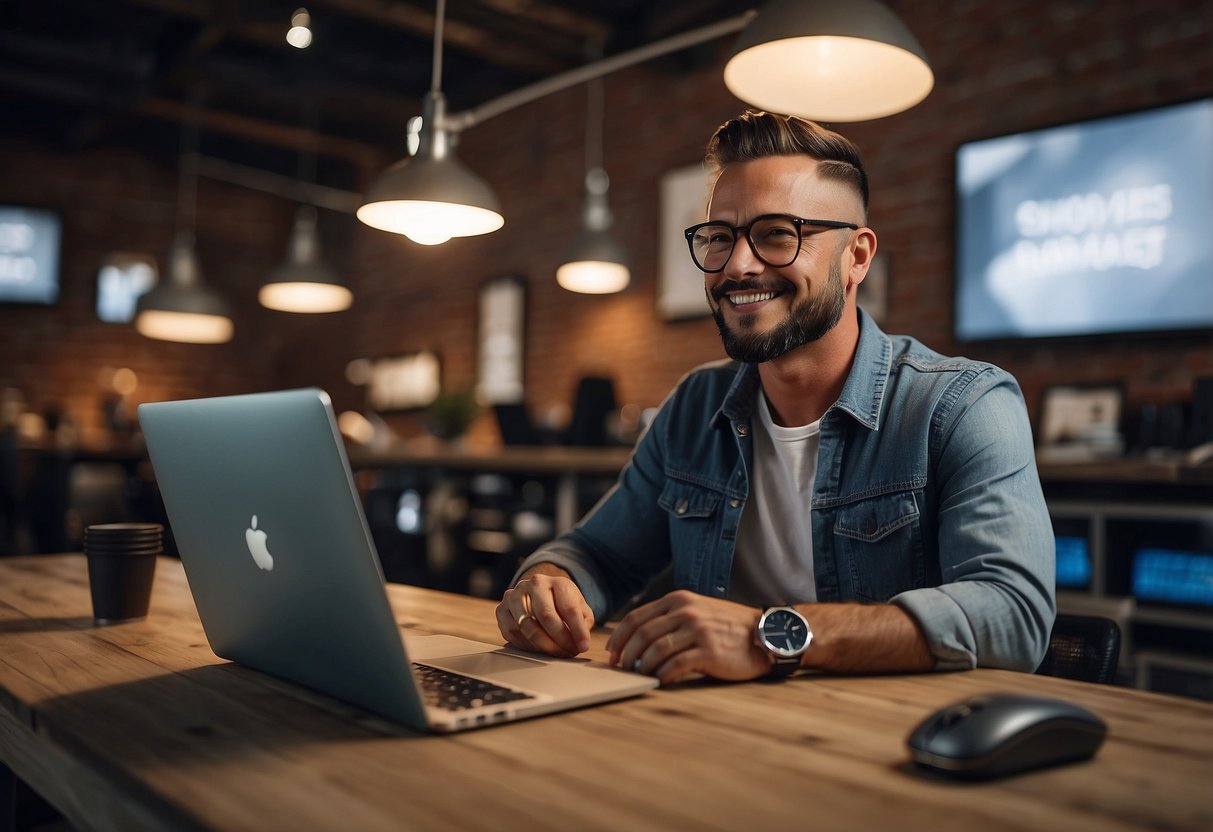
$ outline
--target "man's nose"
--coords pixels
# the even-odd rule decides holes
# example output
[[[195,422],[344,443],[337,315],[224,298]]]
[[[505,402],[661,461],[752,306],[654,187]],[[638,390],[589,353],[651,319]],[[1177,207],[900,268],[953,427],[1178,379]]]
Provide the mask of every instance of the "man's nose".
[[[757,257],[747,235],[738,233],[734,242],[732,251],[723,271],[722,276],[729,279],[737,279],[759,273],[765,268],[765,264]]]

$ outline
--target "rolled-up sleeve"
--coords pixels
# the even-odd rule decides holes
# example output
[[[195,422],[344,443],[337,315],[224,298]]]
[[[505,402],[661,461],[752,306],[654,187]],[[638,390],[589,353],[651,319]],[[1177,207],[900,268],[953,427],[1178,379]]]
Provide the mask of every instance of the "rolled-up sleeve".
[[[939,551],[942,585],[902,592],[890,600],[915,617],[936,658],[936,669],[963,669],[979,666],[1033,671],[1045,654],[1055,614],[1055,553],[1053,531],[1036,468],[1031,431],[1023,398],[1012,376],[991,367],[975,376],[958,378],[933,415],[932,438],[939,499]]]

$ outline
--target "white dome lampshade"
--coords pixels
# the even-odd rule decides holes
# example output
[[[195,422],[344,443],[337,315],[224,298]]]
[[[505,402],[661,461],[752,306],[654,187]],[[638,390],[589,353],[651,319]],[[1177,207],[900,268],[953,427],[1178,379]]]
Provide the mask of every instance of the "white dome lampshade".
[[[735,49],[724,70],[724,82],[731,92],[749,105],[773,112],[830,122],[847,122],[875,119],[901,112],[921,102],[933,88],[934,76],[921,47],[907,27],[879,0],[770,0],[740,33]]]
[[[352,304],[353,295],[333,269],[321,259],[316,226],[317,213],[314,207],[305,205],[298,210],[286,261],[269,276],[259,291],[258,300],[264,307],[281,311],[303,313],[324,313],[345,310]]]
[[[627,287],[630,281],[630,272],[625,249],[610,232],[612,218],[608,204],[609,177],[601,168],[593,168],[586,175],[586,198],[582,229],[573,240],[556,275],[558,284],[567,290],[590,294],[605,294],[618,292]]]
[[[194,247],[193,234],[184,232],[178,234],[172,246],[166,278],[138,299],[136,306],[135,327],[137,331],[149,338],[187,343],[206,344],[228,342],[233,334],[233,326],[227,304],[217,293],[203,285]]]
[[[357,219],[375,228],[404,235],[415,242],[426,245],[436,245],[458,236],[474,236],[495,231],[505,225],[498,199],[486,182],[455,158],[449,133],[440,126],[445,113],[445,101],[440,93],[430,91],[427,95],[417,155],[398,162],[382,174],[369,188],[364,204],[357,210]]]

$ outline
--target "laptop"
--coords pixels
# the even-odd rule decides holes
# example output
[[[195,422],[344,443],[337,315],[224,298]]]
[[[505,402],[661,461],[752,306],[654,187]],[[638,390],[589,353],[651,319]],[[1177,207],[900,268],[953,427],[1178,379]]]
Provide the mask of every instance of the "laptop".
[[[360,706],[420,730],[452,732],[640,695],[658,685],[655,679],[583,659],[560,660],[448,635],[427,635],[401,630],[389,602],[382,572],[327,394],[317,388],[236,396],[143,404],[137,411],[168,518],[207,639],[217,655]]]

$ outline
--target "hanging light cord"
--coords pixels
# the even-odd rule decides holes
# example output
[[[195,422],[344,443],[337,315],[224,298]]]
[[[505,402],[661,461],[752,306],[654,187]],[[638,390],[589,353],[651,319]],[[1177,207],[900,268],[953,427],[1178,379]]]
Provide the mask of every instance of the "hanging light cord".
[[[180,148],[178,200],[178,231],[186,231],[192,236],[195,230],[198,169],[199,164],[198,151],[199,115],[201,95],[195,90],[188,119],[181,133]]]
[[[437,93],[441,91],[442,55],[443,34],[445,11],[445,0],[437,0],[437,4],[435,16],[433,59],[432,68],[432,81],[430,92]]]
[[[306,135],[298,160],[298,177],[300,181],[309,184],[315,184],[317,176],[317,143],[318,129],[317,106],[315,100],[309,99],[304,106],[304,120]]]
[[[601,77],[597,77],[587,83],[587,104],[586,165],[587,172],[601,168],[603,163],[604,147],[603,133],[604,129],[604,102],[603,81]]]

